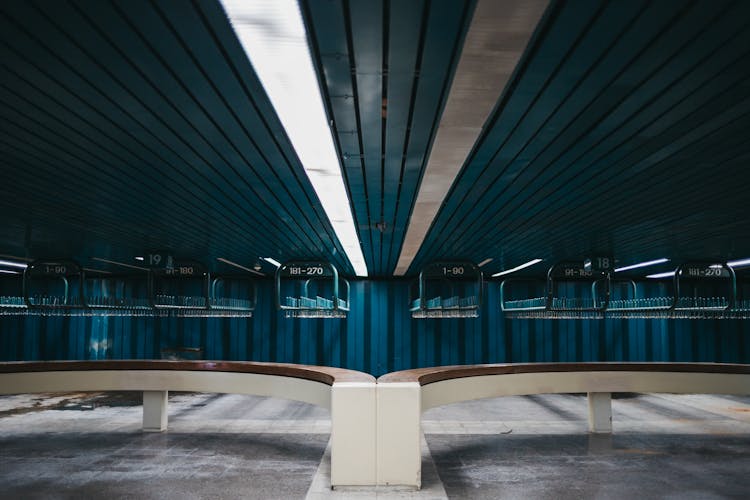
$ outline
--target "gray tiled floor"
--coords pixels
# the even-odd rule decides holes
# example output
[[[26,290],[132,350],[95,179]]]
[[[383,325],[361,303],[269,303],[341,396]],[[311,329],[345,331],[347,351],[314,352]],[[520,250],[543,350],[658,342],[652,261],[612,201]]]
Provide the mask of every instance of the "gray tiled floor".
[[[139,393],[106,394],[32,395],[0,397],[0,498],[311,498],[446,498],[570,498],[750,498],[750,398],[709,396],[625,395],[613,401],[614,435],[588,435],[586,398],[576,395],[513,397],[463,403],[428,410],[423,417],[423,491],[394,488],[352,488],[332,492],[328,487],[329,412],[310,405],[276,399],[235,395],[171,394],[169,432],[149,435],[140,431],[141,406]]]

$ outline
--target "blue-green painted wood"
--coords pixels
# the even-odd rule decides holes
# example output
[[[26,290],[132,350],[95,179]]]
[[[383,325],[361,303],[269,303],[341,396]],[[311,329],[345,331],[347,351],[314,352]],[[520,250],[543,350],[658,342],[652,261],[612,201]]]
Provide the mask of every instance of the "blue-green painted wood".
[[[14,181],[0,184],[2,202],[0,241],[4,254],[43,256],[66,254],[88,265],[91,255],[126,261],[149,250],[167,250],[204,261],[214,271],[218,256],[251,265],[262,255],[284,260],[313,256],[334,262],[346,274],[353,272],[298,159],[219,2],[208,0],[189,2],[155,2],[140,0],[126,3],[75,0],[70,2],[5,2],[0,5],[0,54],[3,64],[0,86],[0,173]]]
[[[329,2],[307,1],[301,2],[327,110],[332,123],[355,218],[370,276],[389,276],[395,268],[431,142],[436,130],[474,2],[456,0],[395,2],[391,1],[334,0]]]
[[[700,0],[693,2],[551,2],[551,6],[454,186],[410,270],[414,274],[426,263],[447,254],[464,255],[478,262],[493,256],[488,272],[511,267],[537,256],[552,262],[601,250],[634,262],[659,256],[686,259],[703,255],[743,258],[748,233],[743,193],[750,182],[746,169],[748,143],[744,133],[750,122],[748,44],[750,37],[750,5],[746,2]],[[709,185],[701,180],[709,177],[714,181]]]
[[[370,372],[375,375],[407,368],[437,365],[505,362],[646,361],[705,361],[750,363],[750,322],[739,320],[536,320],[506,319],[499,310],[498,283],[488,283],[485,304],[478,319],[411,319],[408,310],[409,285],[403,281],[354,281],[352,285],[352,311],[347,319],[315,320],[287,319],[273,308],[272,283],[260,283],[258,305],[252,319],[229,319],[93,317],[28,317],[0,316],[0,360],[81,359],[127,359],[160,358],[162,349],[201,347],[205,359],[252,360],[339,366]]]

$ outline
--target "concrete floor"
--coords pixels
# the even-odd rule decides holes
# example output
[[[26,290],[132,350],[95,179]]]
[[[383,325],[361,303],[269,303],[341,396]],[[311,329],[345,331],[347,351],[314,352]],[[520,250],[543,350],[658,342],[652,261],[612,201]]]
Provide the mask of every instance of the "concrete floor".
[[[180,498],[310,498],[513,498],[548,499],[750,498],[750,397],[647,395],[624,395],[613,401],[614,435],[588,435],[586,398],[578,395],[553,395],[503,398],[456,404],[430,410],[423,415],[423,488],[420,492],[396,488],[349,488],[338,491],[328,490],[330,422],[328,412],[314,406],[277,399],[236,395],[170,394],[169,432],[147,435],[140,431],[141,410],[139,393],[102,393],[90,394],[0,396],[0,498]]]

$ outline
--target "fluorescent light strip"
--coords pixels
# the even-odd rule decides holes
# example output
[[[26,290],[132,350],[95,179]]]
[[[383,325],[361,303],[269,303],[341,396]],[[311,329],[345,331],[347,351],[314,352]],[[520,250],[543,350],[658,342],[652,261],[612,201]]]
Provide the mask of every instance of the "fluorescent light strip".
[[[5,270],[0,270],[0,273],[5,274],[19,274],[21,273],[17,271]]]
[[[101,270],[100,269],[88,268],[85,267],[81,269],[85,270],[84,271],[97,273],[106,274],[113,274],[109,271]]]
[[[148,271],[148,268],[133,265],[129,264],[97,257],[93,257],[92,260],[116,265],[128,268],[136,269],[144,271]]]
[[[481,267],[493,261],[493,258],[487,258],[478,264],[477,267]]]
[[[668,272],[659,273],[655,274],[647,275],[646,278],[650,278],[654,279],[670,277],[674,276],[675,272],[676,271],[670,271]]]
[[[15,267],[24,269],[27,268],[27,264],[19,262],[16,262],[4,260],[0,260],[0,265],[2,265],[10,267]]]
[[[272,103],[289,138],[348,258],[358,276],[367,276],[367,269],[357,233],[331,132],[326,115],[299,6],[296,0],[221,0],[236,34]]]
[[[273,265],[278,268],[281,267],[281,263],[274,259],[270,257],[263,257],[262,259],[267,262]]]
[[[253,269],[246,267],[242,265],[226,259],[224,258],[217,258],[218,261],[222,262],[227,264],[238,268],[261,276],[265,276],[265,274],[257,271]]]
[[[615,272],[620,272],[638,268],[650,266],[667,262],[671,259],[663,258],[653,260],[639,263],[631,265],[618,268],[615,269]]]
[[[509,274],[536,264],[542,261],[544,259],[537,258],[515,267],[492,275],[492,277],[496,277]]]
[[[728,266],[733,268],[738,267],[742,267],[750,265],[750,259],[743,259],[739,260],[727,262]],[[646,276],[648,278],[660,278],[669,277],[674,275],[675,271],[671,271],[669,272],[654,274]],[[716,265],[712,265],[709,267],[723,267],[717,264]]]

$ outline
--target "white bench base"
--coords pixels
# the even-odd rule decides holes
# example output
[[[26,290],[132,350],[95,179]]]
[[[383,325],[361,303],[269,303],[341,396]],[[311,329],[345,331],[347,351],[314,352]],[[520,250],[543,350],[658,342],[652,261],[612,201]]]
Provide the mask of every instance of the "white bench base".
[[[168,391],[143,391],[143,430],[146,432],[161,432],[167,429],[168,419]]]
[[[588,416],[589,431],[593,433],[612,433],[612,427],[611,393],[595,392],[588,392],[588,407],[589,411]]]

